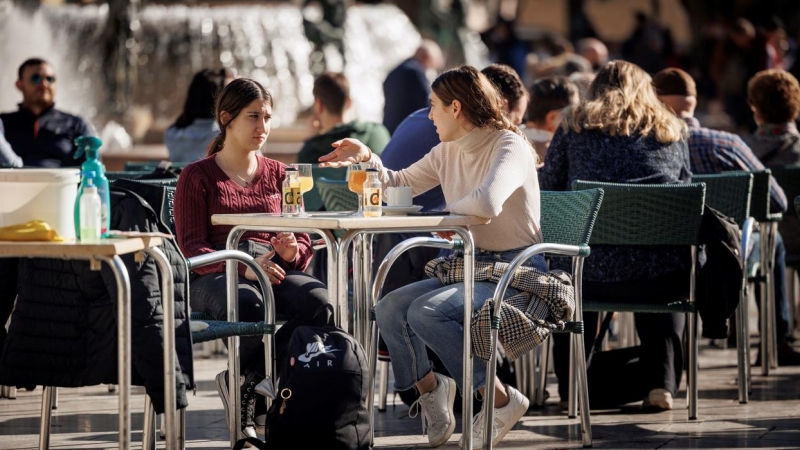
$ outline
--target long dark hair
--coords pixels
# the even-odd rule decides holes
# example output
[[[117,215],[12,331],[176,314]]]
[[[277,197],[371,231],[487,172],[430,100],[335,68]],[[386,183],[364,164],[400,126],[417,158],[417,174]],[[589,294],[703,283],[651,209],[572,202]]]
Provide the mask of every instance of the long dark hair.
[[[509,121],[503,112],[503,99],[494,84],[482,73],[472,66],[465,65],[448,70],[439,75],[432,84],[432,90],[445,105],[450,105],[455,99],[461,103],[463,113],[466,119],[477,127],[489,127],[499,130],[509,130],[521,136],[530,145],[529,141],[520,131],[517,126]]]
[[[234,80],[225,87],[217,98],[215,109],[215,117],[221,132],[212,140],[206,152],[207,157],[212,155],[222,150],[226,136],[226,130],[231,121],[235,119],[244,108],[254,101],[258,100],[265,101],[272,107],[273,105],[273,99],[270,93],[261,84],[254,80],[246,78],[239,78]],[[231,115],[227,122],[222,123],[221,112],[226,112]]]
[[[195,119],[206,118],[213,118],[215,102],[218,95],[224,87],[226,82],[233,78],[233,74],[229,69],[224,69],[216,70],[205,69],[195,74],[190,84],[182,112],[173,125],[177,128],[183,128],[187,127],[193,123]]]

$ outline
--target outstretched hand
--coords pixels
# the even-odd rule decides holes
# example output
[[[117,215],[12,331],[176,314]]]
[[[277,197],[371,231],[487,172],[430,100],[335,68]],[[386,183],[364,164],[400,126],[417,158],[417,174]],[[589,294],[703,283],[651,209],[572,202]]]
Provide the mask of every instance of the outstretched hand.
[[[319,158],[320,163],[318,167],[345,167],[353,164],[357,164],[370,158],[372,153],[366,145],[356,139],[346,138],[333,143],[334,150],[331,152]]]

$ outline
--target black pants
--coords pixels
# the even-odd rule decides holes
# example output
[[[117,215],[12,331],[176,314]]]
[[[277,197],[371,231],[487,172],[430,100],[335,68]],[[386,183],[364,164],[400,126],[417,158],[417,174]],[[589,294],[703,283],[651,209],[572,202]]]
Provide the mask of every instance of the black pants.
[[[636,327],[641,343],[641,355],[637,369],[641,372],[636,386],[617,386],[619,378],[611,367],[606,371],[591,370],[593,376],[600,376],[603,380],[590,380],[591,386],[604,385],[609,392],[616,391],[620,393],[618,405],[630,402],[629,394],[641,399],[652,389],[661,388],[666,389],[674,395],[679,388],[684,364],[682,340],[685,324],[685,313],[634,313]],[[688,298],[689,271],[676,271],[655,278],[625,282],[606,283],[587,281],[583,281],[583,299],[595,301],[621,301],[660,302]],[[559,383],[559,396],[566,401],[568,394],[569,346],[569,334],[554,334],[554,367]],[[585,334],[585,347],[587,354],[594,344],[597,333],[598,312],[584,312]]]
[[[299,325],[321,326],[334,326],[333,310],[328,301],[328,294],[326,286],[308,274],[298,271],[287,271],[286,276],[279,285],[272,285],[275,301],[276,313],[289,319],[275,335],[275,358],[279,363],[284,360],[290,337],[294,329]],[[190,283],[190,299],[192,310],[206,313],[218,320],[225,320],[227,316],[227,293],[226,278],[224,272],[205,275],[194,275]],[[252,281],[240,276],[238,280],[239,286],[239,295],[238,302],[240,322],[255,322],[264,320],[264,302],[257,282]],[[253,371],[262,373],[265,366],[263,342],[260,336],[240,338],[240,353],[241,369],[243,373]]]

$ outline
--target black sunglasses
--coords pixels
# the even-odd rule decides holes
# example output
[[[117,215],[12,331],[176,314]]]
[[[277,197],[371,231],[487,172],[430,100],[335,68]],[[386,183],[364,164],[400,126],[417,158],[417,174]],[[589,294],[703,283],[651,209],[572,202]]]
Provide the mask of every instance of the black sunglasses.
[[[56,77],[54,76],[43,76],[39,74],[35,74],[31,75],[30,80],[34,85],[38,85],[42,83],[43,80],[47,80],[47,82],[51,84],[56,82]]]

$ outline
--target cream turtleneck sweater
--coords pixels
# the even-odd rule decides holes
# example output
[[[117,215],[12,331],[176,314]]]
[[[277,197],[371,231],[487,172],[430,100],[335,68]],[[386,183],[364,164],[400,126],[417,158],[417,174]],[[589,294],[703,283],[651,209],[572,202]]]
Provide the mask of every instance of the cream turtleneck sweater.
[[[439,143],[425,157],[406,169],[394,171],[384,168],[380,158],[373,154],[369,162],[370,166],[380,169],[380,178],[385,186],[411,186],[415,196],[441,185],[447,204],[447,209],[455,214],[472,215],[491,219],[490,224],[471,227],[476,247],[493,251],[504,251],[539,243],[542,239],[539,223],[540,219],[540,193],[533,151],[522,137],[510,131],[487,128],[476,128],[456,141]]]

